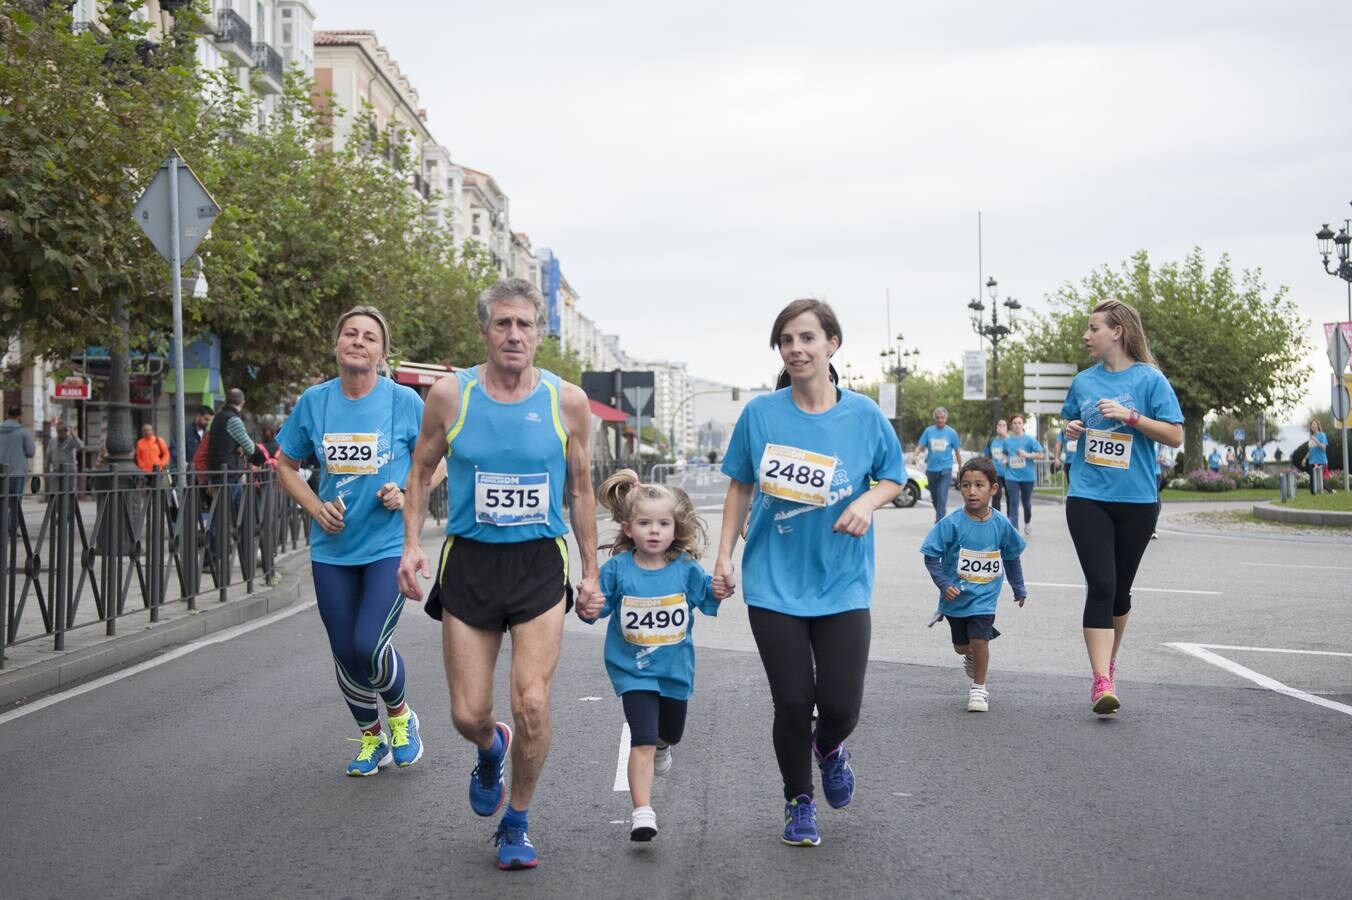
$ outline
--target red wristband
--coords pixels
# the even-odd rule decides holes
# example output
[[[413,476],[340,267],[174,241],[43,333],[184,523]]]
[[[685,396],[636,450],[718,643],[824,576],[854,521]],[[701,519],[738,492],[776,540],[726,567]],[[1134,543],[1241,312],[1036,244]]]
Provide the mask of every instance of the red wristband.
[[[1140,418],[1140,414],[1138,410],[1132,409],[1125,423],[1130,426],[1135,426],[1138,422]]]

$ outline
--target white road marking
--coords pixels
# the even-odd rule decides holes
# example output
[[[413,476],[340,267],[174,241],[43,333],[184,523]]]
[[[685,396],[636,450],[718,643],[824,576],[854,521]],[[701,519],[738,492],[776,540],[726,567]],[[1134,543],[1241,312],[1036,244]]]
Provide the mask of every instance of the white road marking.
[[[1251,652],[1283,653],[1290,654],[1345,657],[1352,657],[1352,653],[1335,651],[1327,651],[1245,646],[1206,644],[1197,645],[1208,649]]]
[[[620,735],[619,748],[613,790],[626,792],[630,789],[627,777],[627,766],[630,748],[631,735],[629,726],[626,722],[622,727]]]
[[[1340,566],[1330,566],[1308,565],[1301,564],[1298,568],[1303,569],[1331,570],[1340,571],[1352,571],[1352,567]],[[1293,564],[1289,563],[1277,564],[1270,563],[1248,562],[1241,561],[1239,564],[1248,566],[1269,567],[1288,569],[1293,568]]]
[[[161,655],[105,676],[90,681],[73,688],[51,695],[27,705],[0,714],[0,726],[58,703],[136,675],[206,647],[225,642],[253,631],[270,625],[315,606],[315,601],[308,601],[290,607],[268,616],[221,631],[213,635],[177,647]]]
[[[1223,592],[1215,591],[1153,588],[1133,587],[1132,592],[1142,592],[1219,596]],[[1057,583],[1024,582],[1027,587],[1070,588],[1084,590],[1087,586],[1083,584]]]
[[[1352,716],[1352,707],[1311,693],[1294,688],[1212,652],[1210,648],[1237,650],[1257,650],[1265,652],[1291,652],[1318,655],[1347,656],[1351,654],[1317,651],[1286,651],[1275,648],[1228,647],[1220,645],[1206,645],[1184,642],[1171,642],[1164,645],[1201,659],[1277,693]]]

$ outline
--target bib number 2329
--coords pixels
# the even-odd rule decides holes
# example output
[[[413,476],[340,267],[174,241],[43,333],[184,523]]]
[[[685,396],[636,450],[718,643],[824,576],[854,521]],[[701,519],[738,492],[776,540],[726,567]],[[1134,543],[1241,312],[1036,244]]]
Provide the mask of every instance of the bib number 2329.
[[[514,526],[547,523],[549,502],[549,473],[527,474],[504,474],[477,472],[475,483],[475,500],[476,522],[499,526]]]
[[[1127,469],[1130,463],[1133,435],[1128,433],[1088,429],[1085,436],[1086,440],[1085,459],[1088,463],[1103,467],[1119,469]]]
[[[323,441],[324,463],[329,473],[335,475],[369,475],[378,473],[377,450],[378,435],[371,433],[332,433],[324,435]]]
[[[767,444],[759,466],[760,490],[767,496],[813,506],[821,507],[827,504],[836,464],[834,457],[781,445]]]

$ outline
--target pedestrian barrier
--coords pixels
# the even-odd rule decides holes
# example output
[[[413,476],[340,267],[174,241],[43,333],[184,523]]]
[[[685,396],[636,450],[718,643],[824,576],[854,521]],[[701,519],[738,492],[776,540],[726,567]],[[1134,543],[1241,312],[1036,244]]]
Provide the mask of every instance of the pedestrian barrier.
[[[0,491],[0,633],[0,669],[8,647],[50,639],[54,650],[66,650],[66,636],[77,629],[101,627],[109,637],[116,634],[120,618],[147,611],[150,623],[159,622],[163,608],[176,602],[191,611],[211,596],[219,603],[254,592],[259,582],[274,584],[278,560],[289,553],[308,548],[309,518],[282,488],[272,467],[194,473],[181,495],[167,472],[111,469],[85,474],[85,494],[78,493],[74,469],[38,476],[38,490],[26,499]],[[444,520],[447,500],[444,484],[432,493],[428,507],[438,523]]]

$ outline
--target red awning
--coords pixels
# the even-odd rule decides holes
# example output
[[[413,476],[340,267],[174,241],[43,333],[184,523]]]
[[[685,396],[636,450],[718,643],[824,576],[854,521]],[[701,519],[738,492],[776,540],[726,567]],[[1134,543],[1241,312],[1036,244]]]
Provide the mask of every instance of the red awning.
[[[615,408],[599,402],[595,400],[589,400],[591,410],[594,415],[606,422],[624,422],[628,417],[625,413]]]
[[[452,370],[445,367],[416,364],[406,364],[394,369],[395,382],[415,387],[425,387],[433,384],[437,381],[452,374]]]

